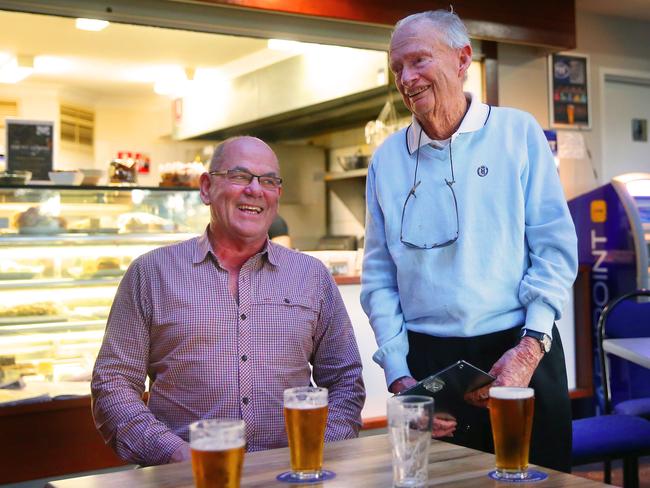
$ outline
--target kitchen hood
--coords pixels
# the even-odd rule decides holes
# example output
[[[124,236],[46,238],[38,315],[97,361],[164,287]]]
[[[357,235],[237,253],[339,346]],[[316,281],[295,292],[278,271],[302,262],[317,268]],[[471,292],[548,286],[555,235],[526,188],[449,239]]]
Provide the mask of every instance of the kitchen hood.
[[[238,77],[192,91],[181,99],[175,100],[173,135],[176,140],[200,139],[219,140],[238,134],[254,135],[269,141],[297,139],[337,129],[361,125],[376,118],[386,101],[387,96],[395,90],[389,83],[386,52],[327,46],[321,46],[319,51],[297,55]]]

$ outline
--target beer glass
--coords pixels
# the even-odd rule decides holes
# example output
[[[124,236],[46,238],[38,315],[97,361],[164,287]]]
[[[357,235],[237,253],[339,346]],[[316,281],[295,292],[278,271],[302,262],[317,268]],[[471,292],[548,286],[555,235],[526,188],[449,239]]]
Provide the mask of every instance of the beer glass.
[[[432,434],[433,410],[433,399],[425,396],[410,395],[390,397],[387,403],[388,429],[392,449],[393,469],[393,486],[397,488],[423,487],[427,485],[428,473],[428,451]]]
[[[496,459],[496,469],[494,477],[504,479],[526,479],[528,475],[528,466],[530,442],[534,409],[534,392],[533,388],[508,387],[490,387],[489,392],[489,409]]]
[[[324,437],[328,411],[328,392],[327,388],[311,387],[297,387],[284,390],[284,408],[285,422],[290,452],[291,471],[289,475],[289,480],[313,481],[322,479],[323,475],[322,465],[323,459]]]
[[[208,419],[195,422],[190,425],[190,443],[192,459],[192,466],[196,488],[239,488],[245,448],[245,424],[243,420]]]

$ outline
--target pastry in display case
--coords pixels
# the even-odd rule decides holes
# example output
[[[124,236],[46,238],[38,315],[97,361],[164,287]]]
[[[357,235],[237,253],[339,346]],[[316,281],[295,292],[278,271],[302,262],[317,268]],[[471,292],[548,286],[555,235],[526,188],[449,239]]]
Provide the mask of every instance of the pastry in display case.
[[[39,206],[33,206],[22,212],[15,214],[15,226],[20,234],[49,234],[65,232],[66,227],[66,223],[65,219],[59,216],[48,215]]]
[[[209,210],[201,201],[196,189],[131,187],[72,187],[11,185],[0,187],[0,365],[5,379],[17,377],[18,393],[9,396],[27,401],[71,394],[88,394],[91,370],[102,340],[107,318],[119,282],[132,260],[151,249],[188,239],[202,233],[209,220]]]
[[[200,184],[200,177],[206,170],[205,165],[199,161],[185,163],[183,162],[173,162],[165,163],[160,166],[160,172],[161,180],[159,184],[162,187],[189,187],[198,188]]]

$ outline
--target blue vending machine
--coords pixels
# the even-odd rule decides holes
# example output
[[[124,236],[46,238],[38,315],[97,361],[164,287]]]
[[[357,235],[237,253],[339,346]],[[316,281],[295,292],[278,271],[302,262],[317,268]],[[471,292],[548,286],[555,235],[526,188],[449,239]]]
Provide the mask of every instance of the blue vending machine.
[[[648,288],[649,281],[650,213],[650,173],[632,173],[614,177],[611,182],[569,201],[569,208],[575,224],[578,238],[579,263],[583,268],[588,267],[590,300],[590,318],[593,349],[594,391],[597,409],[602,412],[604,405],[604,398],[598,358],[596,331],[598,319],[603,308],[608,302],[624,293],[643,288]],[[612,404],[631,398],[633,389],[650,385],[650,372],[617,358],[610,358],[610,378],[616,378],[618,387],[612,391]]]

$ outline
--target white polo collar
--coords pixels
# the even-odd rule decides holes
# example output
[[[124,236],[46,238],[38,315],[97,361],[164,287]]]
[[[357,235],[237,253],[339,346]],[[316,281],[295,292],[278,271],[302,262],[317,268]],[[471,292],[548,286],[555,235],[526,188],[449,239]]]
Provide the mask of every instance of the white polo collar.
[[[481,102],[470,93],[465,91],[465,95],[469,102],[469,107],[458,129],[451,137],[452,142],[459,133],[473,132],[480,129],[486,124],[490,111],[490,106]],[[430,144],[437,148],[443,145],[439,141],[433,140],[423,131],[415,116],[412,116],[412,122],[406,132],[407,145],[409,154],[413,154],[418,148],[418,138],[420,142],[419,147]]]

